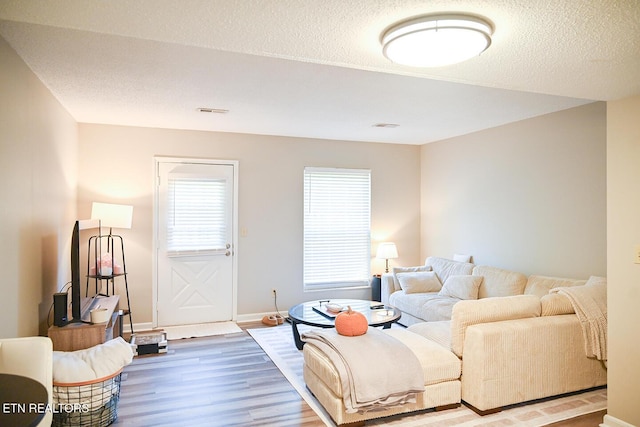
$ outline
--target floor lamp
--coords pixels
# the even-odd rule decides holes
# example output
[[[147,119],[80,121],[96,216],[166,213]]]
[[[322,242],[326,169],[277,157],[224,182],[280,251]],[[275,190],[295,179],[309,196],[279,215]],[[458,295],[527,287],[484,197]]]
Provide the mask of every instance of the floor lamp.
[[[109,296],[109,281],[111,281],[112,289],[111,293],[115,294],[115,288],[114,277],[122,276],[124,280],[127,302],[127,310],[123,313],[129,316],[130,329],[132,334],[134,333],[131,312],[124,247],[122,236],[113,234],[113,228],[131,229],[133,209],[133,206],[126,205],[102,203],[94,202],[92,206],[91,220],[100,220],[99,235],[91,237],[89,243],[89,253],[91,253],[92,243],[94,250],[95,272],[89,275],[96,279],[96,293],[99,292],[97,284],[99,280],[107,280],[107,285],[106,296]],[[118,265],[116,261],[121,261],[115,257],[116,247],[117,243],[121,252],[121,258],[122,266]],[[103,257],[102,250],[103,244],[106,244],[106,252],[111,256]],[[103,235],[102,231],[102,227],[109,227],[109,235]]]

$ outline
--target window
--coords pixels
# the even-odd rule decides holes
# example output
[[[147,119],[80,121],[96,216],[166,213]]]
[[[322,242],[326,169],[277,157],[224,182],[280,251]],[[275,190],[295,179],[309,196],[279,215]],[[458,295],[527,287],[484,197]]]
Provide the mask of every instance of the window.
[[[226,208],[225,199],[227,180],[221,179],[207,178],[182,174],[170,174],[168,182],[167,237],[167,251],[171,254],[176,255],[188,252],[203,252],[219,250],[225,247],[227,226],[225,219]]]
[[[313,289],[341,287],[368,286],[370,278],[370,170],[315,168],[307,167],[304,171],[304,283],[305,289]]]

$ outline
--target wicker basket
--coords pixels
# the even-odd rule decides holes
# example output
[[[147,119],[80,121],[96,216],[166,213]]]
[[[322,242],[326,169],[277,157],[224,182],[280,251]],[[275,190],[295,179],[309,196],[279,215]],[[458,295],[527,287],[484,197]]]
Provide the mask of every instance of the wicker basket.
[[[108,426],[117,419],[117,409],[119,398],[122,369],[109,376],[91,381],[76,383],[53,383],[53,394],[54,412],[52,426]]]

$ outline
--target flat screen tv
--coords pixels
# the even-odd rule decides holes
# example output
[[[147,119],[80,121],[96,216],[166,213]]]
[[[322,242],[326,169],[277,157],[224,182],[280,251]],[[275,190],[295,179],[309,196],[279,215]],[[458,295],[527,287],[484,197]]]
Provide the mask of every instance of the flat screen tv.
[[[81,230],[99,228],[100,224],[100,220],[77,220],[74,225],[71,237],[70,265],[71,275],[71,303],[72,311],[69,323],[77,323],[84,322],[81,317],[92,307],[92,302],[85,307],[85,313],[82,313],[81,298],[81,288],[80,249],[80,234]]]
[[[72,232],[71,241],[71,254],[70,258],[71,278],[71,294],[72,316],[71,322],[77,323],[78,322],[82,322],[81,315],[81,302],[80,267],[80,221],[76,221]]]

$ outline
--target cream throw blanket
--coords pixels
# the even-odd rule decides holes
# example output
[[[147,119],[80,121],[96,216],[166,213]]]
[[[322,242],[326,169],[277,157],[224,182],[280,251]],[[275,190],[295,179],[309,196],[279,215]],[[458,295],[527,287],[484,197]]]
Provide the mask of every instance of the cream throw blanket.
[[[558,293],[566,296],[571,302],[582,327],[586,357],[595,358],[604,362],[606,367],[607,355],[607,303],[606,280],[603,278],[591,277],[584,286],[562,287],[552,289],[549,293]]]
[[[365,412],[416,401],[416,394],[424,391],[424,375],[421,365],[414,353],[405,345],[395,338],[377,329],[369,328],[367,333],[361,336],[353,337],[341,336],[333,329],[318,331],[310,331],[301,335],[304,341],[317,347],[327,355],[337,370],[341,381],[344,404],[347,413]]]

